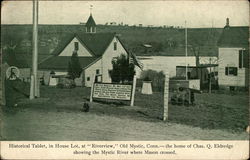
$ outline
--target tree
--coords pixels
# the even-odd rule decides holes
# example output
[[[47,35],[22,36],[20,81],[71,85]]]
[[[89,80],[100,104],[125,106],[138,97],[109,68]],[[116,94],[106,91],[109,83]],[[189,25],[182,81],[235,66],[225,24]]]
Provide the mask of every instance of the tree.
[[[69,62],[68,67],[68,75],[71,77],[69,78],[74,80],[75,78],[79,78],[81,74],[82,70],[79,60],[78,56],[77,51],[73,51],[73,53]]]
[[[135,68],[134,64],[130,63],[129,64],[129,59],[124,55],[122,54],[121,56],[117,57],[112,60],[113,69],[109,71],[110,76],[112,80],[112,82],[124,83],[126,81],[132,81],[135,74]]]
[[[204,32],[203,34],[201,33],[196,33],[196,34],[192,32],[191,33],[190,35],[189,33],[189,37],[188,42],[190,46],[190,49],[195,57],[196,67],[196,74],[198,77],[198,71],[199,73],[198,66],[200,66],[200,55],[201,47],[205,46],[204,45],[205,39],[206,36]]]

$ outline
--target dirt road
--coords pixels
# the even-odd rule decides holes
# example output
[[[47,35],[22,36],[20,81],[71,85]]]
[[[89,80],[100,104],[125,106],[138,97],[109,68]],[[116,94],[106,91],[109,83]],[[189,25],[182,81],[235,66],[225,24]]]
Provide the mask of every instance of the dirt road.
[[[147,122],[143,121],[104,115],[99,114],[99,115],[91,113],[75,112],[64,112],[44,111],[27,108],[15,114],[5,114],[3,118],[4,120],[2,131],[3,138],[6,140],[79,140],[83,141],[88,140],[88,141],[97,140],[99,141],[118,140],[183,140],[244,140],[248,139],[248,135],[244,132],[240,133],[231,133],[221,130],[210,130],[172,123],[168,123],[160,121],[156,122]]]

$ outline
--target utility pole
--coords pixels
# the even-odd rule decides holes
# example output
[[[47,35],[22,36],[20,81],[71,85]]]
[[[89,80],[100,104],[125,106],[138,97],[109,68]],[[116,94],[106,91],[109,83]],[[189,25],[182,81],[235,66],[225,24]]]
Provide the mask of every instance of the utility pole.
[[[210,63],[209,69],[209,73],[210,71],[209,76],[209,93],[211,93],[211,56],[209,59],[209,65]]]
[[[185,58],[186,72],[186,80],[188,80],[188,74],[187,61],[187,25],[185,20]]]
[[[40,96],[38,86],[39,88],[39,84],[37,76],[38,62],[38,0],[33,0],[33,40],[32,47],[33,45],[32,54],[32,69],[30,85],[30,99],[35,99],[33,98],[38,97]]]

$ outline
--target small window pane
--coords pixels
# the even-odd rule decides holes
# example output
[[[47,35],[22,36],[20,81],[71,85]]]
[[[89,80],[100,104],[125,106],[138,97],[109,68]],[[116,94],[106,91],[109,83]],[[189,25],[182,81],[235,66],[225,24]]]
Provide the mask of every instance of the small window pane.
[[[114,42],[114,50],[117,50],[117,42]]]
[[[226,67],[226,75],[232,75],[237,76],[237,67]]]
[[[78,42],[75,42],[75,50],[76,52],[79,48]]]
[[[98,68],[96,71],[96,74],[100,74],[100,70]]]
[[[90,77],[87,77],[87,81],[90,81]]]

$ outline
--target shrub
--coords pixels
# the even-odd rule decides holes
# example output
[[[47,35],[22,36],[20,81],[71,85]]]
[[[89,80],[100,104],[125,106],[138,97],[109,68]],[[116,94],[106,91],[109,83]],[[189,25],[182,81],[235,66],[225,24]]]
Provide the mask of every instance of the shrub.
[[[72,80],[73,78],[73,80],[80,77],[82,70],[79,60],[78,56],[77,51],[74,51],[71,57],[71,60],[69,61],[68,68],[68,75],[69,75]]]
[[[124,55],[122,55],[118,57],[113,59],[112,61],[113,69],[108,71],[112,80],[112,82],[121,83],[129,82],[133,81],[133,78],[135,74],[135,68],[134,64],[130,63],[129,62],[128,58]]]
[[[62,78],[59,78],[57,86],[59,88],[72,88],[76,87],[74,80],[64,77],[60,77]]]
[[[150,79],[148,80],[152,81],[152,85],[153,91],[162,91],[164,90],[164,86],[165,76],[163,72],[163,71],[158,72],[153,70],[145,70],[147,71],[143,71],[141,75],[141,79],[143,80],[147,79],[145,80]]]

